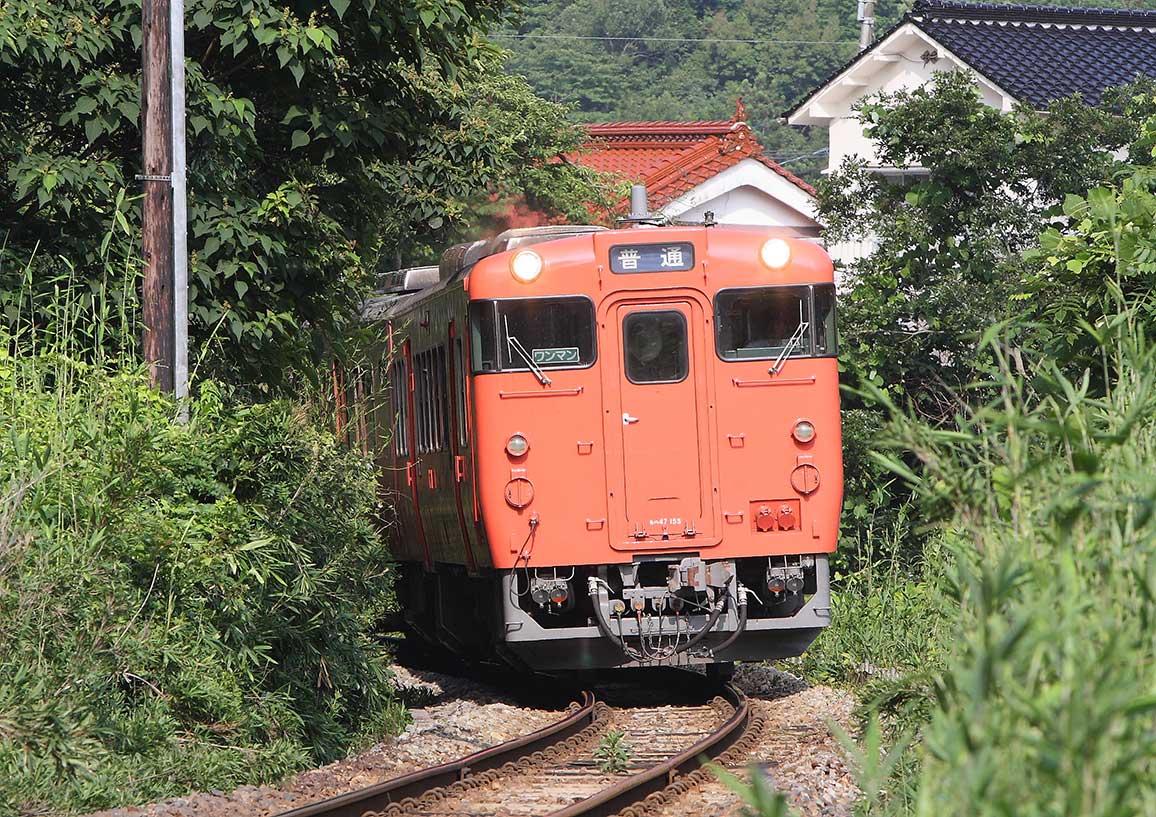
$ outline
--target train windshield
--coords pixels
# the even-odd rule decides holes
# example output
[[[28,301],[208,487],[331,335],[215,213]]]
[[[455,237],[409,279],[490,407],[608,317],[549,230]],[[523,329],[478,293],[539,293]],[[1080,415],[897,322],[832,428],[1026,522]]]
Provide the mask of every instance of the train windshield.
[[[834,288],[831,284],[810,286],[766,287],[724,290],[718,293],[715,300],[717,334],[716,341],[718,355],[725,360],[764,359],[822,356],[834,356],[836,351],[834,300]]]
[[[592,365],[596,356],[594,307],[592,301],[583,297],[475,301],[470,304],[472,367],[474,374],[503,371],[532,371],[556,368],[582,368]]]

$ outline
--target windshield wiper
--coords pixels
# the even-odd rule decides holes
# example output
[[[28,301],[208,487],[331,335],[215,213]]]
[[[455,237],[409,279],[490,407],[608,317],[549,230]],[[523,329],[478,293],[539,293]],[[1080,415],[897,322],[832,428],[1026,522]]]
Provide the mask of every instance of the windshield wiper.
[[[802,339],[809,328],[809,322],[800,322],[799,326],[788,340],[782,351],[776,359],[769,370],[769,374],[774,375],[778,374],[781,369],[784,362],[791,354],[795,349],[801,345]]]
[[[552,381],[545,373],[540,366],[533,361],[532,356],[518,339],[509,332],[508,323],[508,318],[503,315],[503,321],[507,342],[508,349],[515,353],[525,362],[529,369],[539,381],[541,385],[550,385]]]

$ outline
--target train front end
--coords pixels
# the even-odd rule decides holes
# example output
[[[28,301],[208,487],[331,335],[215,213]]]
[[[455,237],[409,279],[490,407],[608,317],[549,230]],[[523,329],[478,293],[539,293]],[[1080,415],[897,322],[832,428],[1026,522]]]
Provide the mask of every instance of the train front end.
[[[832,263],[815,243],[762,230],[716,226],[602,231],[502,253],[478,261],[466,278],[478,514],[500,589],[500,648],[522,663],[544,669],[709,663],[794,656],[802,652],[830,621],[829,555],[835,548],[843,491]]]

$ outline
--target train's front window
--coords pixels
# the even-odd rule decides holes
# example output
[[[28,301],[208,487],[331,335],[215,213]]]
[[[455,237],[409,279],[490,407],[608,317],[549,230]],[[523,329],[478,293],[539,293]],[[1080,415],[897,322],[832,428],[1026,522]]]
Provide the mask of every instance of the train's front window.
[[[592,365],[596,356],[594,307],[592,301],[583,297],[519,299],[470,302],[470,314],[473,372],[478,373],[505,371],[528,371],[562,368],[582,368]]]
[[[723,360],[765,359],[776,360],[798,357],[836,356],[835,301],[834,286],[829,283],[804,286],[764,287],[722,290],[715,298],[716,328],[716,346],[718,354]]]

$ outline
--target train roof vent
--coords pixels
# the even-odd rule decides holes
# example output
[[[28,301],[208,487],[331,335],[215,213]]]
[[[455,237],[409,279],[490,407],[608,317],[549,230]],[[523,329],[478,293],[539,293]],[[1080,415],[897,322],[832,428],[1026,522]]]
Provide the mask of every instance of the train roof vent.
[[[485,256],[491,254],[485,251],[487,242],[483,240],[469,242],[452,246],[443,253],[439,267],[441,280],[448,280],[456,276],[460,271],[470,268]]]
[[[421,266],[390,271],[380,275],[378,291],[384,293],[392,293],[396,294],[419,291],[439,283],[439,266]]]
[[[522,247],[606,230],[607,228],[595,225],[551,225],[527,228],[518,228],[505,231],[487,242],[490,255]]]
[[[519,228],[507,230],[492,238],[453,246],[443,254],[440,267],[443,281],[454,277],[469,269],[479,261],[486,257],[517,248],[606,230],[607,228],[595,225],[551,225],[527,228]]]

